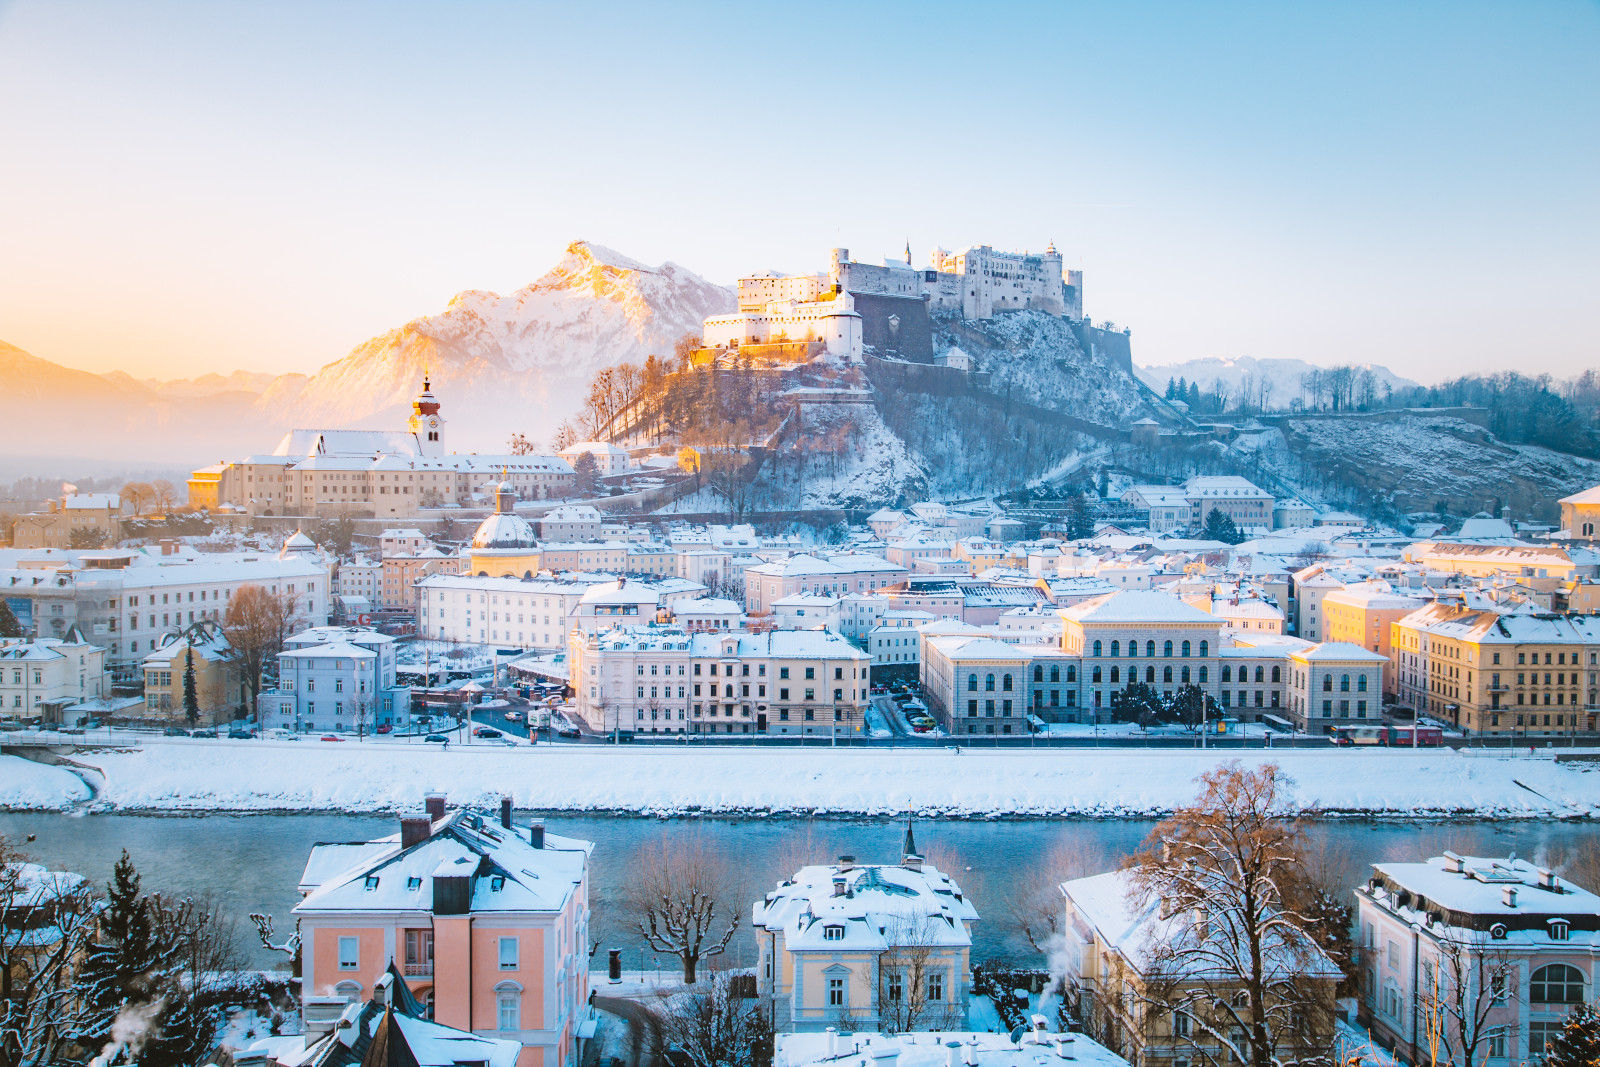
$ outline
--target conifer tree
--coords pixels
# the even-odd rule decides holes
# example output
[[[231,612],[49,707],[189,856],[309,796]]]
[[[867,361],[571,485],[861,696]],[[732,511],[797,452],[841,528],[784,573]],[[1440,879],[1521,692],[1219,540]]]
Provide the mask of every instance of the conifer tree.
[[[1238,544],[1243,538],[1237,526],[1232,519],[1218,508],[1214,507],[1207,514],[1202,532],[1202,538],[1230,544]]]
[[[0,638],[19,638],[25,636],[21,626],[9,606],[4,600],[0,600]]]
[[[193,648],[192,643],[186,650],[182,697],[184,714],[188,722],[192,725],[198,722],[200,711],[197,695]]]
[[[1567,1019],[1560,1034],[1548,1046],[1544,1056],[1543,1067],[1594,1067],[1600,1063],[1600,1018],[1592,1005],[1584,1004],[1576,1008]]]

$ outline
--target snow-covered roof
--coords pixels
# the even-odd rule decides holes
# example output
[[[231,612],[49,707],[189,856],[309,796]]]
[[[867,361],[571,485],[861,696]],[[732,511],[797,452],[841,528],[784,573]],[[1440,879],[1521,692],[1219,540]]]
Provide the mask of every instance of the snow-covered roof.
[[[919,867],[847,863],[807,866],[752,907],[754,926],[784,933],[786,947],[792,951],[882,950],[894,945],[965,947],[971,944],[969,924],[980,917],[957,884],[928,862]]]
[[[1082,1033],[1038,1034],[1030,1031],[1015,1042],[1008,1033],[941,1031],[884,1035],[865,1031],[836,1036],[823,1032],[786,1033],[775,1036],[774,1067],[861,1067],[865,1064],[892,1062],[898,1067],[947,1067],[954,1057],[957,1062],[984,1067],[1125,1067],[1129,1063]]]
[[[1166,593],[1146,590],[1124,590],[1092,598],[1061,610],[1063,618],[1079,622],[1110,623],[1168,623],[1197,622],[1218,623],[1213,616]]]
[[[528,826],[504,828],[496,815],[460,808],[433,823],[428,838],[404,849],[398,834],[369,843],[313,846],[301,885],[317,884],[294,910],[299,914],[362,911],[432,913],[433,905],[432,879],[442,870],[470,878],[470,907],[473,912],[558,912],[584,878],[592,843],[545,833],[542,848],[533,847]],[[324,874],[343,858],[352,864],[331,874]]]
[[[1381,863],[1373,865],[1376,886],[1392,894],[1399,890],[1424,899],[1408,901],[1405,906],[1391,895],[1389,903],[1410,907],[1424,914],[1437,907],[1466,916],[1482,916],[1502,919],[1531,917],[1568,918],[1579,928],[1593,930],[1600,926],[1600,897],[1525,859],[1461,856],[1448,853],[1418,862]],[[1508,887],[1517,890],[1513,899],[1505,891]],[[1362,892],[1372,893],[1370,886]]]
[[[1600,484],[1590,488],[1562,498],[1557,502],[1561,504],[1582,505],[1591,505],[1600,504]]]
[[[1293,653],[1294,658],[1310,662],[1336,662],[1340,663],[1361,662],[1382,664],[1388,662],[1388,658],[1361,645],[1349,642],[1330,642],[1317,644],[1309,648]]]

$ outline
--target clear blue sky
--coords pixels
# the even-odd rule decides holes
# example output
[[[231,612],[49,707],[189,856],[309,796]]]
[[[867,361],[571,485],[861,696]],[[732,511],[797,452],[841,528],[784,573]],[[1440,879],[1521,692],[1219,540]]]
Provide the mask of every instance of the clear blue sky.
[[[67,365],[167,376],[230,369],[311,370],[375,333],[437,309],[462,288],[514,289],[548,270],[568,240],[584,236],[651,263],[670,258],[721,282],[756,269],[819,270],[836,243],[865,259],[933,245],[1038,248],[1051,240],[1085,273],[1088,314],[1132,326],[1136,358],[1147,364],[1210,355],[1377,361],[1424,380],[1509,367],[1567,375],[1596,362],[1595,288],[1600,279],[1600,9],[1593,3],[1075,3],[533,4],[0,2],[0,338]]]

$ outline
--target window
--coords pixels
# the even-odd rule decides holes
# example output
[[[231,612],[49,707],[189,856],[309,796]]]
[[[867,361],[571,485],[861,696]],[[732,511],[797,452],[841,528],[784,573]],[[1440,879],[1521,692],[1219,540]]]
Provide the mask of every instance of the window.
[[[840,925],[828,925],[824,927],[824,941],[840,941],[844,939],[845,928]]]
[[[1569,935],[1570,925],[1566,920],[1556,919],[1548,922],[1549,935],[1551,940],[1561,941],[1565,941],[1569,940]]]
[[[903,979],[901,974],[893,973],[888,977],[887,992],[888,1001],[899,1003],[903,997]]]
[[[520,1030],[520,1002],[521,998],[519,989],[502,986],[496,989],[497,1019],[498,1029],[503,1032]]]
[[[944,997],[944,975],[938,972],[928,974],[927,989],[927,999],[931,1002],[943,1001]]]
[[[827,1003],[829,1007],[841,1007],[845,1006],[844,983],[844,978],[830,977],[827,981]]]
[[[353,970],[359,967],[359,941],[358,937],[341,936],[338,941],[338,967],[342,970]]]
[[[1382,999],[1382,1009],[1383,1013],[1394,1019],[1399,1019],[1401,1015],[1401,999],[1398,985],[1391,979],[1384,984]]]
[[[1507,1031],[1503,1027],[1491,1031],[1487,1037],[1487,1057],[1492,1058],[1506,1058],[1508,1053]]]
[[[1171,1029],[1173,1037],[1188,1037],[1191,1032],[1191,1023],[1190,1016],[1182,1011],[1175,1011],[1172,1018]]]
[[[1530,1000],[1537,1004],[1577,1004],[1583,1002],[1585,981],[1583,973],[1576,968],[1565,964],[1552,964],[1541,968],[1533,973],[1530,985]]]
[[[518,960],[519,942],[516,936],[498,938],[498,951],[499,969],[504,970],[518,970]]]
[[[1565,1021],[1530,1021],[1529,1026],[1529,1043],[1528,1050],[1530,1055],[1541,1056],[1547,1050],[1548,1046],[1560,1036],[1565,1025]]]

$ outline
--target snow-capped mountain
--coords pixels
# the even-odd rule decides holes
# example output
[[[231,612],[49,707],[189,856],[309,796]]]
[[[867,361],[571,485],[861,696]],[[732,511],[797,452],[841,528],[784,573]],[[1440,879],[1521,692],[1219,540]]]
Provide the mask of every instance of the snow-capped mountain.
[[[1257,384],[1264,380],[1271,383],[1269,406],[1286,409],[1292,399],[1303,396],[1302,379],[1309,372],[1323,368],[1300,359],[1286,358],[1259,359],[1245,356],[1228,358],[1209,357],[1162,365],[1135,366],[1135,374],[1159,394],[1163,392],[1169,379],[1197,383],[1203,391],[1219,386],[1231,396],[1236,395],[1247,377]],[[1419,384],[1402,377],[1382,365],[1363,363],[1354,366],[1373,373],[1379,393],[1413,387]]]
[[[686,334],[699,334],[704,317],[733,310],[733,293],[672,262],[652,268],[603,247],[578,240],[555,268],[534,283],[504,296],[474,289],[458,294],[443,312],[419,318],[357,346],[349,355],[324,367],[307,382],[275,384],[262,395],[258,407],[267,412],[291,400],[297,426],[398,425],[405,417],[425,370],[431,374],[442,403],[451,446],[461,450],[501,449],[509,433],[522,432],[535,440],[545,440],[556,424],[578,410],[592,375],[602,367],[641,361],[650,354],[669,357],[676,341]]]

